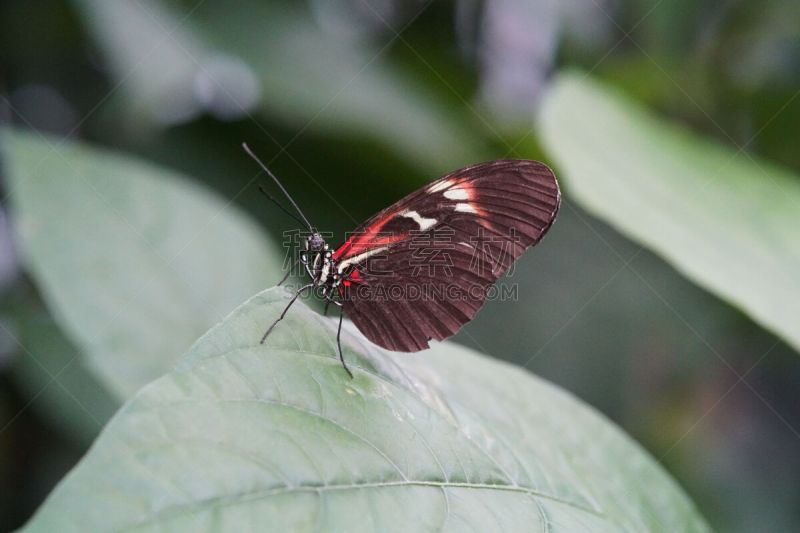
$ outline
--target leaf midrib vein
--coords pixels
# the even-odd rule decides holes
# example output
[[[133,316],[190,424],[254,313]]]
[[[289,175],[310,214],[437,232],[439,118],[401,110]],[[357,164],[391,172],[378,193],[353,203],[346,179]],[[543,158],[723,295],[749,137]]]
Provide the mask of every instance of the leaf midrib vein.
[[[239,504],[251,500],[271,497],[294,493],[311,492],[319,494],[338,491],[406,487],[419,487],[443,489],[458,489],[491,490],[518,493],[555,502],[592,515],[605,520],[607,516],[603,513],[568,500],[563,499],[525,487],[508,485],[461,482],[429,481],[423,480],[399,480],[395,481],[369,482],[342,484],[285,486],[268,489],[215,497],[192,503],[173,507],[157,513],[143,521],[129,525],[124,530],[131,530],[164,520],[191,513],[196,508],[200,507],[205,510]]]

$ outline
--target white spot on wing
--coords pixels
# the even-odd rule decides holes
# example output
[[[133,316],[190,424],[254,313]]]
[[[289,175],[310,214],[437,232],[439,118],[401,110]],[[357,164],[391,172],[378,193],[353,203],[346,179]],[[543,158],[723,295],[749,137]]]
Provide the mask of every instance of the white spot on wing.
[[[469,196],[468,191],[463,188],[455,187],[451,189],[444,192],[444,196],[449,199],[454,200],[468,200]]]
[[[418,212],[412,210],[410,211],[404,211],[401,216],[412,219],[419,225],[419,229],[423,231],[427,229],[436,224],[437,220],[434,218],[425,218],[421,216]]]
[[[461,212],[477,214],[477,210],[469,203],[457,203],[454,211]]]
[[[438,192],[442,190],[446,189],[454,184],[452,180],[444,180],[439,182],[435,183],[428,187],[427,191],[431,193]]]

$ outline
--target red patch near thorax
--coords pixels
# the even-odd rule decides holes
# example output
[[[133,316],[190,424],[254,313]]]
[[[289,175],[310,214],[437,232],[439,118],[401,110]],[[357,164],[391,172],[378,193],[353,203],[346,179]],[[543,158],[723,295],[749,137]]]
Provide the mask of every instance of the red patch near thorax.
[[[347,278],[342,281],[344,285],[349,287],[352,283],[356,283],[360,281],[360,271],[356,269],[355,269]]]
[[[398,213],[390,212],[385,215],[366,228],[363,232],[351,235],[342,245],[333,252],[333,259],[337,261],[345,257],[351,257],[374,248],[387,245],[404,239],[406,235],[380,234],[381,228]]]

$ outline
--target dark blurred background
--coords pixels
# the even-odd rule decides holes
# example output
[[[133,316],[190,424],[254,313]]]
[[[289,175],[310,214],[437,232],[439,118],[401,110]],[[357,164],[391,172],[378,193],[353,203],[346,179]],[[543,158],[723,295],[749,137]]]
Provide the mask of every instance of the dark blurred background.
[[[555,71],[575,66],[700,134],[799,171],[800,3],[794,1],[504,0],[437,2],[382,0],[316,0],[284,2],[45,0],[3,0],[0,6],[0,111],[4,122],[113,147],[189,174],[248,212],[277,237],[292,224],[256,192],[253,166],[238,147],[245,139],[267,160],[317,225],[341,235],[369,215],[441,173],[481,160],[505,157],[545,158],[532,131],[538,103]],[[679,481],[714,527],[722,531],[800,531],[800,381],[799,354],[738,311],[686,280],[667,263],[594,218],[570,200],[568,181],[561,216],[546,240],[519,262],[512,280],[520,285],[518,302],[492,302],[457,337],[456,341],[523,366],[572,392],[607,415],[643,445]],[[73,349],[50,317],[32,280],[20,269],[4,206],[0,206],[0,431],[0,530],[20,526],[91,443],[74,427],[87,421],[56,416],[45,405],[64,401],[56,387],[40,391],[25,354],[4,331],[15,331],[30,343],[47,342],[65,352]],[[75,367],[63,375],[77,387],[93,388],[100,414],[107,419],[114,407],[86,371]],[[746,377],[742,382],[722,359]]]

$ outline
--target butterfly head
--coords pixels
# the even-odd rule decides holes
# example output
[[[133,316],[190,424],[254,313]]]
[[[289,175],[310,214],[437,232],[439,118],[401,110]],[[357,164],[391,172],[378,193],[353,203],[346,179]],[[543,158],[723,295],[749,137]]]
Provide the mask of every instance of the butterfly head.
[[[327,245],[324,239],[319,232],[313,232],[307,239],[306,245],[308,250],[312,252],[319,252],[323,251],[327,249]]]

